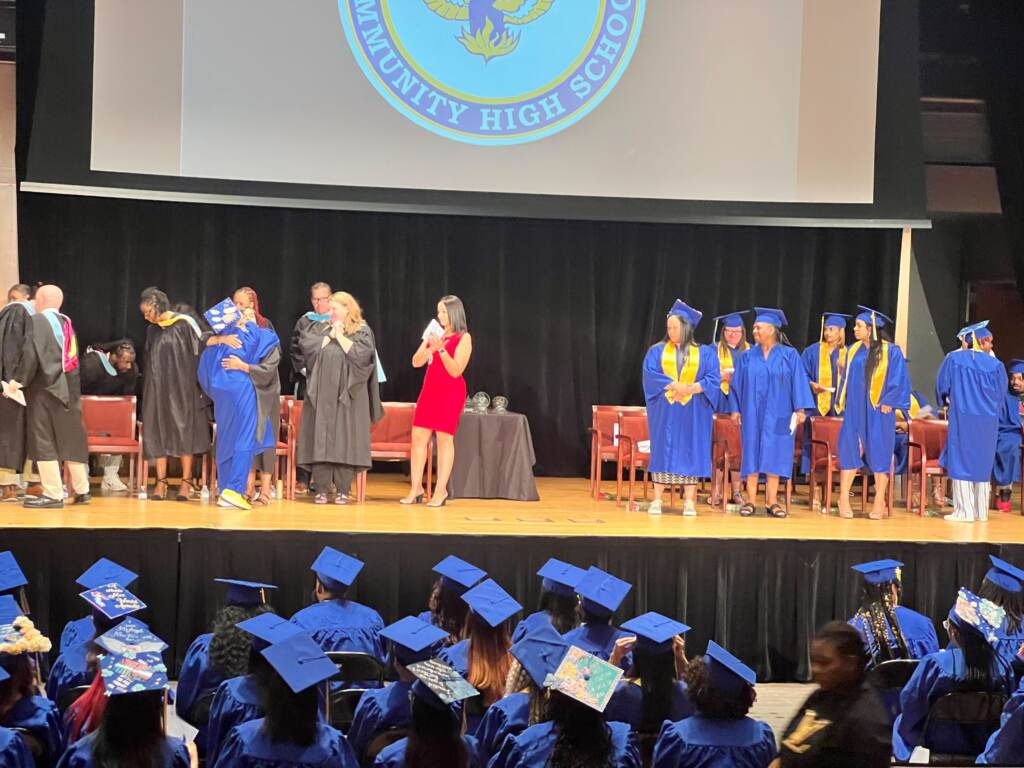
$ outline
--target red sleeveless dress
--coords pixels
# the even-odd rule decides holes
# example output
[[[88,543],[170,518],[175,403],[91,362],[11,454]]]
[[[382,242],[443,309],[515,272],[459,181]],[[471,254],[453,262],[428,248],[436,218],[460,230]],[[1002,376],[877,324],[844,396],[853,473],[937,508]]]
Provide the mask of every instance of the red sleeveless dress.
[[[419,427],[451,435],[455,434],[467,395],[467,388],[465,380],[462,376],[452,377],[447,371],[437,351],[432,356],[426,371],[422,388],[416,404],[413,425]],[[463,335],[459,332],[444,341],[443,346],[449,356],[453,357],[456,349]]]

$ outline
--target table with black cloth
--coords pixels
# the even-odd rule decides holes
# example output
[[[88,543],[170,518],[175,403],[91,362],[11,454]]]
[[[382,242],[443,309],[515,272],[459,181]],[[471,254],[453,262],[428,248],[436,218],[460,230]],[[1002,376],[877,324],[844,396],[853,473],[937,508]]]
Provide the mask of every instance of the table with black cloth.
[[[532,469],[536,461],[529,424],[525,415],[511,412],[501,413],[488,412],[483,414],[463,412],[455,437],[455,460],[448,490],[451,498],[505,499],[523,501],[538,501],[539,497]]]

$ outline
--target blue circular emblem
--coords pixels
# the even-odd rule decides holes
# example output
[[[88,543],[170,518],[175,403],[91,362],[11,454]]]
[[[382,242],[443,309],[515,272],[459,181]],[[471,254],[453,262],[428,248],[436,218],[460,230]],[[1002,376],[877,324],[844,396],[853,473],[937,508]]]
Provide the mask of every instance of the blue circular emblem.
[[[629,64],[641,31],[646,0],[338,0],[343,28],[357,62],[377,91],[398,111],[422,127],[449,139],[486,146],[533,142],[559,132],[585,117],[611,92]]]

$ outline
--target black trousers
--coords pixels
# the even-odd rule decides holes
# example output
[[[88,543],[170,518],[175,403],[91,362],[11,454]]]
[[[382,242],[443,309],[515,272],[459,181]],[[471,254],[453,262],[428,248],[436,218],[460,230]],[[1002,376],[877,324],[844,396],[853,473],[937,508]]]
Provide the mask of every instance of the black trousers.
[[[317,463],[312,466],[312,478],[317,493],[328,493],[332,484],[336,487],[336,492],[348,496],[350,493],[352,482],[359,470],[353,465],[330,463]]]

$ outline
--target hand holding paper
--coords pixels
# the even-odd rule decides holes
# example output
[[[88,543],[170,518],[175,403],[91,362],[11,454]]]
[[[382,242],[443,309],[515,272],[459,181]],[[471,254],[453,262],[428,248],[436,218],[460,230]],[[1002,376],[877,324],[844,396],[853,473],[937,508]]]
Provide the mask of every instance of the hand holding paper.
[[[425,341],[432,336],[439,338],[443,338],[444,334],[444,329],[436,319],[432,319],[422,334],[422,340]]]
[[[1,381],[3,396],[23,406],[26,406],[26,400],[20,383],[12,379],[11,381]]]

